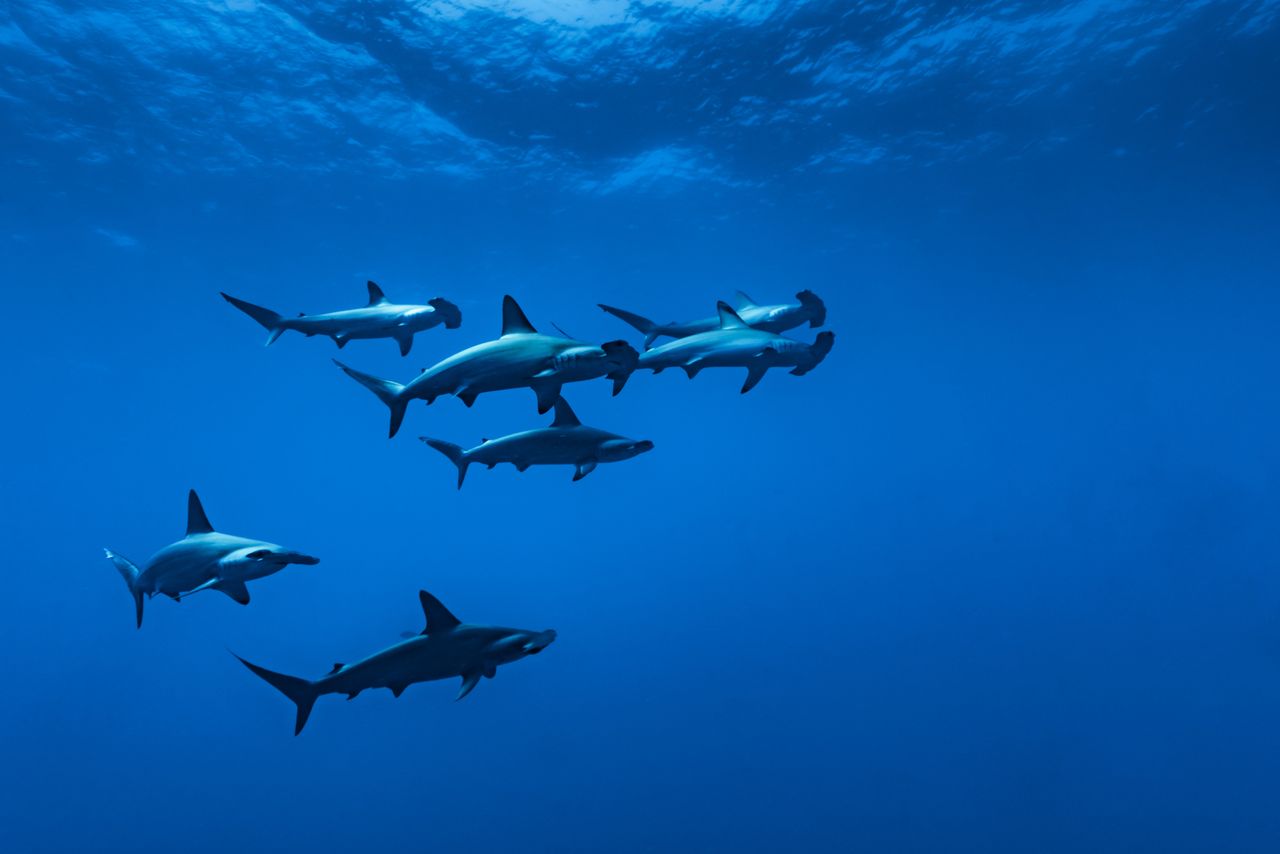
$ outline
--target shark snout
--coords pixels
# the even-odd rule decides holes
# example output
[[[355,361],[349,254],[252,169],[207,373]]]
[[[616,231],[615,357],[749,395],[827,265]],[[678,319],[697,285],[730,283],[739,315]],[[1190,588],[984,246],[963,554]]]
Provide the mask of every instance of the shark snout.
[[[650,440],[640,440],[635,445],[636,453],[644,453],[653,450],[655,444]]]

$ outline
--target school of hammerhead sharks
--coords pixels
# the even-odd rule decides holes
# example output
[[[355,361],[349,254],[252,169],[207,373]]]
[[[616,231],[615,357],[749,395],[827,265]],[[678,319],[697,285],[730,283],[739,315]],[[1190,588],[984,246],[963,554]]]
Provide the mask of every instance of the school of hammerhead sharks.
[[[787,368],[798,376],[813,370],[833,347],[834,333],[823,330],[811,345],[779,334],[807,323],[813,328],[824,326],[827,311],[820,297],[804,289],[792,304],[760,305],[738,291],[736,308],[718,301],[717,315],[689,322],[659,324],[631,312],[605,305],[599,307],[643,334],[643,353],[621,339],[596,345],[567,336],[538,333],[512,296],[503,296],[501,337],[456,352],[404,384],[363,373],[336,360],[337,366],[379,398],[390,410],[390,437],[399,432],[409,401],[454,395],[470,408],[481,393],[521,388],[535,392],[539,414],[555,410],[551,425],[484,441],[469,449],[436,438],[420,438],[455,464],[459,489],[472,462],[491,468],[509,462],[521,473],[536,465],[569,465],[577,482],[603,463],[622,462],[654,449],[651,440],[636,440],[582,424],[561,394],[564,384],[608,378],[616,396],[636,369],[681,368],[691,379],[705,368],[745,368],[744,394],[754,388],[770,368]],[[556,632],[464,624],[429,592],[418,592],[426,623],[422,631],[352,664],[339,664],[315,681],[275,672],[239,658],[246,667],[296,703],[295,736],[302,731],[318,696],[344,693],[350,701],[366,689],[387,688],[398,698],[410,684],[459,677],[462,681],[457,701],[468,695],[483,677],[494,678],[497,667],[541,652],[556,639]],[[194,489],[189,494],[186,537],[159,550],[142,568],[107,548],[106,555],[122,576],[135,602],[137,627],[141,627],[145,600],[159,593],[177,601],[204,590],[218,590],[244,606],[250,602],[247,582],[269,576],[292,564],[315,565],[320,559],[272,543],[215,531]],[[393,338],[403,357],[410,352],[415,334],[439,325],[456,330],[462,323],[460,308],[441,297],[422,305],[395,304],[370,280],[367,306],[291,318],[224,293],[223,298],[268,330],[267,346],[287,331],[331,338],[340,350],[352,339]],[[654,346],[663,336],[674,340]]]

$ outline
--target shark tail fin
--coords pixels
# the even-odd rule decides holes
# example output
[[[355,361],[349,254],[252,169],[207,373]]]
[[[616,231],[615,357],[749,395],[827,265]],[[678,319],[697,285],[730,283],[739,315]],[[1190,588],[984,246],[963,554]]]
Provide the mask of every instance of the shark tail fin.
[[[464,449],[455,444],[427,437],[420,437],[423,442],[444,455],[458,468],[457,488],[461,489],[470,462]]]
[[[390,423],[389,436],[394,437],[398,431],[404,417],[408,401],[404,394],[405,386],[396,382],[376,377],[354,369],[335,359],[334,363],[348,375],[375,394],[390,410]]]
[[[295,725],[295,735],[300,734],[308,719],[319,693],[315,683],[305,679],[272,671],[254,664],[240,657],[236,656],[248,669],[278,690],[296,704],[297,710]]]
[[[137,582],[141,572],[131,561],[113,552],[109,549],[105,549],[105,555],[113,564],[124,580],[135,602],[136,622],[138,629],[142,625],[144,602],[144,594],[139,590]]]
[[[429,305],[439,312],[444,321],[444,324],[447,329],[455,329],[460,327],[462,321],[461,312],[458,306],[448,300],[439,297],[428,300]]]
[[[282,316],[268,309],[231,296],[224,292],[220,295],[228,302],[248,315],[269,331],[269,335],[266,343],[267,347],[276,340],[284,330]]]
[[[833,347],[835,335],[830,331],[825,331],[820,333],[809,349],[809,359],[803,364],[790,371],[793,375],[803,375],[812,370],[820,364]]]
[[[658,325],[643,316],[621,309],[602,304],[598,304],[602,310],[622,320],[640,332],[645,335],[644,344],[645,349],[649,349],[655,339],[662,333],[658,331]]]

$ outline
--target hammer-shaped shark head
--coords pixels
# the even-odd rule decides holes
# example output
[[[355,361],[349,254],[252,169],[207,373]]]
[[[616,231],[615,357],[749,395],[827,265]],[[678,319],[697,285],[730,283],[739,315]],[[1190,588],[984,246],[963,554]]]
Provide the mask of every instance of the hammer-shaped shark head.
[[[557,634],[555,630],[550,629],[539,632],[515,630],[493,642],[488,649],[486,657],[496,665],[510,663],[530,655],[536,655],[556,640]]]
[[[614,381],[612,393],[615,396],[621,392],[631,374],[637,369],[639,358],[639,352],[626,341],[616,340],[601,345],[608,367],[605,375]]]
[[[654,449],[654,443],[649,440],[637,440],[622,438],[608,440],[602,443],[597,450],[597,458],[602,462],[615,462],[629,459]]]
[[[826,307],[821,298],[806,288],[795,295],[802,309],[808,312],[810,328],[822,327],[826,319]]]
[[[221,577],[249,580],[264,577],[279,571],[285,566],[291,564],[314,565],[319,563],[318,558],[269,543],[256,543],[231,552],[219,561],[219,573]]]

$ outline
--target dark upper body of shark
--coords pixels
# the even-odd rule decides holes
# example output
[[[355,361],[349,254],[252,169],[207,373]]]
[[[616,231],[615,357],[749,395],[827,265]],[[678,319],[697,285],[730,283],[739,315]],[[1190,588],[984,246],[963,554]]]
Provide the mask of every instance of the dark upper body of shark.
[[[144,568],[140,569],[127,559],[107,549],[106,554],[123,577],[135,601],[137,626],[142,624],[144,596],[166,595],[175,600],[205,589],[219,590],[241,604],[248,604],[250,598],[245,582],[274,574],[290,564],[315,565],[319,559],[268,542],[216,532],[211,526],[195,490],[190,490],[188,500],[188,522],[186,536],[153,555]]]
[[[737,314],[747,326],[767,332],[780,333],[799,326],[806,322],[814,329],[825,324],[826,308],[822,300],[810,290],[804,290],[796,294],[797,303],[768,305],[759,305],[743,292],[737,291]],[[720,325],[719,315],[686,322],[657,323],[631,312],[601,304],[600,308],[624,321],[645,335],[644,348],[649,349],[657,337],[681,338],[718,329]]]
[[[554,630],[536,631],[462,624],[440,601],[426,591],[420,591],[419,596],[427,625],[421,633],[352,664],[336,664],[328,674],[314,681],[277,673],[239,658],[245,666],[284,694],[297,705],[295,735],[301,732],[318,697],[325,694],[346,694],[350,700],[366,689],[387,688],[397,697],[412,683],[462,677],[458,700],[470,693],[481,677],[494,678],[497,667],[539,653],[557,638]]]
[[[461,489],[469,464],[480,463],[491,469],[500,463],[512,463],[521,472],[534,465],[571,465],[575,467],[574,481],[578,481],[592,472],[598,464],[626,460],[652,449],[654,444],[648,440],[635,440],[582,424],[562,396],[555,402],[555,416],[551,425],[493,439],[486,439],[476,447],[466,450],[455,444],[421,436],[423,441],[449,458],[458,468],[457,486]]]
[[[607,377],[613,380],[613,394],[619,393],[636,366],[638,354],[632,346],[621,340],[595,345],[565,337],[546,335],[537,332],[513,298],[506,295],[503,300],[503,320],[501,337],[466,349],[441,361],[405,385],[363,373],[334,360],[340,368],[375,394],[391,411],[390,436],[397,434],[408,402],[420,398],[429,404],[442,395],[456,395],[469,407],[480,393],[524,387],[532,388],[537,396],[539,413],[552,408],[564,383]]]
[[[223,298],[261,324],[269,333],[266,344],[270,345],[286,330],[298,331],[309,337],[317,335],[331,337],[340,349],[351,339],[391,338],[397,340],[401,355],[407,355],[412,347],[414,334],[442,323],[449,329],[459,328],[462,314],[456,305],[442,298],[429,300],[427,305],[394,304],[387,299],[379,286],[370,280],[367,284],[370,302],[364,307],[311,315],[303,314],[290,318],[223,293]]]
[[[644,352],[639,359],[639,367],[652,369],[656,374],[668,367],[682,367],[691,379],[701,370],[708,367],[741,367],[747,369],[747,378],[740,392],[745,393],[757,384],[769,368],[790,367],[793,375],[802,375],[810,371],[822,361],[833,345],[834,335],[830,330],[820,333],[812,345],[748,326],[737,313],[722,301],[718,306],[720,322],[716,329],[680,338]]]

